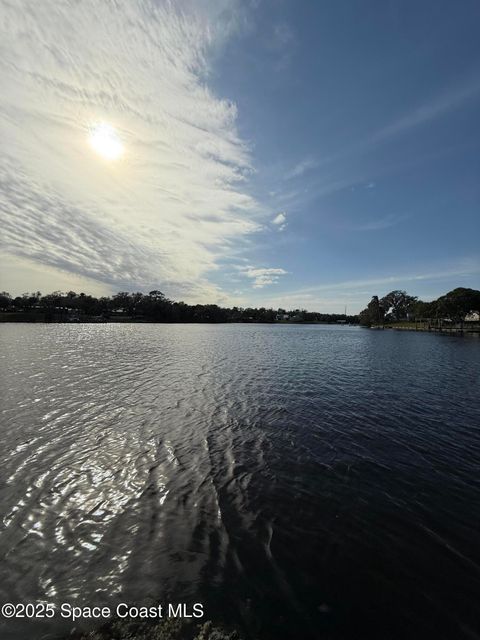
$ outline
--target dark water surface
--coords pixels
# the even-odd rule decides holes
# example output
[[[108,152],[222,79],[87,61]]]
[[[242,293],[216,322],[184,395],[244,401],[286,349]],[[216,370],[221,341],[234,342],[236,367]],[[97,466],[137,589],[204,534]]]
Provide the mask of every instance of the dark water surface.
[[[143,603],[154,601],[203,602],[207,618],[226,619],[252,638],[316,638],[349,639],[446,638],[454,640],[480,638],[480,340],[408,332],[372,331],[349,327],[258,325],[23,325],[1,325],[2,351],[0,377],[2,395],[0,467],[0,600],[12,602]],[[48,624],[26,621],[0,622],[0,638],[35,638],[64,629],[58,616]]]

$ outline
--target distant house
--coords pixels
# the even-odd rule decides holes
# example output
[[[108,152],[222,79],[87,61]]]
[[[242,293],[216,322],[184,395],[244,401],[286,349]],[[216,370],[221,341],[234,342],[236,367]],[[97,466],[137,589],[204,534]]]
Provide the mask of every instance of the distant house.
[[[80,319],[81,314],[79,310],[70,308],[68,311],[67,321],[70,322],[80,322],[81,317]]]
[[[70,307],[66,306],[55,306],[53,314],[53,319],[56,321],[79,322],[81,315],[83,315],[81,311],[75,308]]]
[[[471,312],[466,315],[464,319],[465,321],[470,322],[479,322],[480,320],[480,312],[476,311],[475,312]]]

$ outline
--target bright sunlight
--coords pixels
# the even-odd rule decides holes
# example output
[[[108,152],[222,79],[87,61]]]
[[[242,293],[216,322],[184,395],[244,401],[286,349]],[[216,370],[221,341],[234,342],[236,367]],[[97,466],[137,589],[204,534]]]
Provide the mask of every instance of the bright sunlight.
[[[124,154],[124,147],[118,135],[113,127],[106,123],[99,123],[90,129],[88,140],[90,145],[94,150],[97,153],[105,159],[113,161],[118,159]]]

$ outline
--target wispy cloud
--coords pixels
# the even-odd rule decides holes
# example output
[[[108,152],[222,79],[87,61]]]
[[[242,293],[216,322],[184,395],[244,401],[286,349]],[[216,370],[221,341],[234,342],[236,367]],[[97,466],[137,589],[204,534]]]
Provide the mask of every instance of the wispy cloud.
[[[258,289],[265,287],[265,286],[277,283],[280,277],[287,274],[287,271],[281,268],[259,268],[251,266],[244,267],[239,267],[239,271],[248,278],[253,279],[253,288]]]
[[[353,222],[341,224],[341,229],[348,231],[377,231],[387,229],[393,227],[407,219],[407,215],[400,215],[388,214],[382,217],[358,223]]]
[[[285,212],[281,212],[272,220],[272,224],[276,226],[277,226],[279,232],[283,231],[287,226],[286,218],[287,219]]]
[[[347,160],[373,152],[379,147],[391,143],[399,137],[414,131],[425,124],[432,123],[453,111],[480,100],[480,79],[475,76],[466,78],[456,85],[450,87],[417,105],[405,110],[403,114],[377,129],[369,132],[346,146],[319,160],[309,157],[300,162],[285,174],[285,179],[295,178],[314,168],[318,168],[318,179],[312,182],[308,192],[301,192],[294,202],[289,202],[290,207],[304,205],[308,202],[348,188],[355,188],[366,181],[365,188],[372,189],[376,187],[376,183],[363,173],[362,167],[354,172],[345,172],[344,166]],[[409,166],[429,161],[450,152],[452,149],[443,150],[411,158],[407,162],[394,166],[380,166],[375,171],[375,176],[388,175]],[[329,168],[328,175],[324,174],[327,166]]]
[[[290,25],[285,22],[277,22],[273,27],[272,33],[271,46],[276,49],[282,49],[289,45],[293,42],[294,38],[294,34],[292,29]]]
[[[277,225],[281,225],[285,223],[286,219],[286,214],[282,212],[281,212],[272,220],[272,224]]]
[[[286,70],[289,66],[291,62],[295,41],[294,33],[290,25],[283,21],[274,24],[267,36],[266,43],[267,49],[271,51],[275,57],[274,64],[275,70],[279,72]]]
[[[298,177],[311,170],[315,168],[319,165],[318,161],[314,157],[306,158],[298,163],[290,170],[286,173],[285,178],[289,179]]]
[[[263,298],[263,303],[268,306],[279,307],[296,307],[342,313],[346,304],[350,313],[356,313],[366,306],[372,295],[377,294],[382,295],[389,290],[397,288],[407,288],[411,294],[418,295],[418,288],[437,293],[421,296],[425,299],[430,299],[446,292],[445,285],[450,279],[457,287],[460,278],[464,283],[471,279],[476,279],[480,271],[480,262],[476,259],[465,259],[447,269],[432,270],[419,273],[406,273],[374,278],[369,278],[325,283],[270,295]],[[442,289],[437,291],[438,283],[442,283]]]
[[[320,166],[333,164],[339,161],[344,161],[347,157],[362,154],[383,144],[387,144],[403,134],[407,134],[424,124],[432,122],[463,106],[480,99],[480,78],[476,75],[467,78],[455,85],[448,88],[417,105],[405,110],[403,114],[393,119],[386,124],[362,137],[324,159]],[[370,182],[366,188],[373,188],[376,183]]]
[[[323,292],[336,291],[345,289],[355,291],[376,286],[393,285],[399,283],[440,280],[465,276],[473,276],[480,273],[480,262],[475,259],[464,260],[464,264],[453,267],[449,269],[419,273],[413,273],[399,274],[377,278],[372,278],[342,281],[339,282],[320,284],[316,286],[308,287],[297,290],[296,294],[313,294],[317,292]]]
[[[384,127],[373,133],[370,137],[370,143],[374,144],[385,141],[414,129],[421,125],[436,119],[461,106],[472,99],[480,97],[480,79],[477,77],[455,87],[452,87],[435,97],[430,101],[424,103],[413,109]]]
[[[209,59],[235,25],[236,3],[232,0],[205,3],[133,1],[118,7],[114,3],[27,1],[5,5],[2,32],[0,127],[4,150],[0,164],[0,199],[5,251],[113,286],[137,287],[160,286],[172,295],[181,295],[192,300],[221,294],[207,279],[238,238],[258,230],[259,205],[249,193],[247,183],[253,167],[249,149],[236,132],[237,106],[208,89]],[[102,120],[115,127],[126,150],[123,160],[109,164],[93,154],[86,141],[89,126]]]

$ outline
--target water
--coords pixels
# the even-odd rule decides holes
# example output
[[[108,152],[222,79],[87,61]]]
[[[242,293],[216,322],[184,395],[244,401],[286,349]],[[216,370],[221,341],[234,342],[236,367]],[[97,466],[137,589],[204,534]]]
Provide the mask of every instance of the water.
[[[97,603],[203,602],[207,618],[228,620],[250,638],[370,638],[478,638],[480,594],[480,344],[479,340],[407,332],[371,331],[353,327],[260,325],[27,325],[1,325],[2,353],[0,376],[2,395],[0,468],[1,552],[0,601]],[[63,633],[71,627],[57,617],[49,622],[1,621],[0,638],[39,638],[45,633]]]

